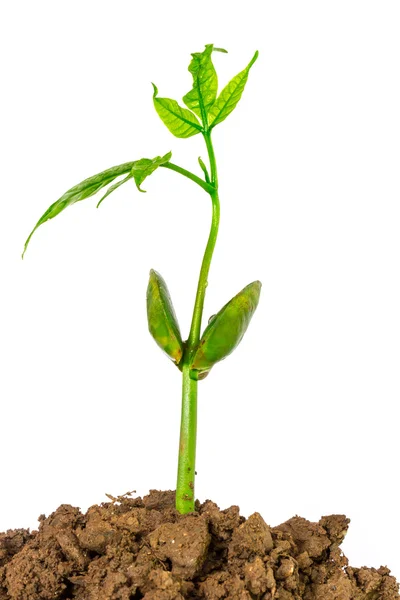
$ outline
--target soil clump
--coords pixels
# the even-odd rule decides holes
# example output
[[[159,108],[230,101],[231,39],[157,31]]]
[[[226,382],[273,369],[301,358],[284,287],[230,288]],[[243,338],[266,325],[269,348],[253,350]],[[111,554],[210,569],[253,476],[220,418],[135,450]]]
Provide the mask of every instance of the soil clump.
[[[197,500],[195,513],[180,515],[174,508],[175,496],[173,491],[161,492],[153,490],[147,496],[134,498],[127,495],[90,507],[86,514],[69,505],[62,505],[48,517],[40,516],[38,531],[19,529],[0,534],[0,600],[301,600],[395,600],[400,598],[396,581],[387,568],[351,568],[340,547],[349,526],[349,519],[342,515],[325,516],[316,524],[297,516],[277,527],[269,527],[258,512],[245,519],[236,505],[221,511],[210,499],[201,504]]]

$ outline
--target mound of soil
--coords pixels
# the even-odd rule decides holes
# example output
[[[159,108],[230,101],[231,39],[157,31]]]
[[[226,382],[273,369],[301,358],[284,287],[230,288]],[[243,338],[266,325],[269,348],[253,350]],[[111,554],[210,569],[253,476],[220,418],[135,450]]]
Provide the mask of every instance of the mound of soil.
[[[339,547],[347,532],[349,521],[343,514],[324,517],[317,524],[296,516],[278,527],[270,528],[258,512],[246,519],[240,515],[237,505],[221,511],[216,504],[208,500],[202,504],[197,502],[195,514],[181,515],[174,509],[174,491],[161,492],[153,490],[142,499],[125,496],[91,507],[84,516],[78,508],[63,504],[48,517],[40,516],[39,531],[19,529],[0,534],[0,600],[181,600],[185,599],[220,600],[394,600],[400,598],[397,584],[387,568],[351,568]]]

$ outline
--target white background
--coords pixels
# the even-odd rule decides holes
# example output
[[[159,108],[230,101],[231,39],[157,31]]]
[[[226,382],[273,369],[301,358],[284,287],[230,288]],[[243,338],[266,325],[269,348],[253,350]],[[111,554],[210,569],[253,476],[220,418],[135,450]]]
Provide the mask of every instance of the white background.
[[[258,510],[272,526],[297,513],[313,521],[329,513],[346,513],[353,521],[343,548],[354,566],[387,564],[400,578],[400,561],[395,542],[400,533],[398,514],[398,425],[400,337],[400,205],[400,4],[395,1],[342,1],[222,2],[205,0],[201,2],[3,2],[0,15],[1,73],[1,339],[1,465],[0,528],[36,527],[37,516],[67,502],[85,508],[106,499],[104,494],[174,488],[180,413],[180,376],[147,333],[145,295],[149,268],[156,268],[167,280],[184,335],[188,330],[200,262],[208,233],[211,202],[198,186],[162,168],[143,185],[148,194],[139,194],[131,181],[96,208],[96,198],[80,202],[37,230],[24,261],[20,257],[25,238],[44,210],[68,188],[89,176],[119,163],[173,151],[173,161],[199,173],[197,155],[207,158],[200,135],[185,141],[172,137],[153,109],[151,80],[159,87],[160,95],[180,99],[190,89],[189,54],[212,42],[230,52],[213,56],[222,86],[248,63],[256,48],[261,52],[237,110],[215,130],[214,140],[220,174],[221,229],[210,274],[205,316],[211,315],[252,279],[263,280],[260,306],[240,347],[200,385],[196,497],[214,499],[222,508],[239,503],[244,516]]]

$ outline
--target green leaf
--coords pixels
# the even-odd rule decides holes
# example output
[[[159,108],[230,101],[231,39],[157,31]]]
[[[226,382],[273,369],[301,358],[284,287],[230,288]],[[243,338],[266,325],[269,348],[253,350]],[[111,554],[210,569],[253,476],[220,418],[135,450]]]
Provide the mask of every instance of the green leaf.
[[[240,100],[247,81],[249,72],[252,66],[257,59],[258,55],[258,51],[256,51],[252,59],[246,68],[237,75],[226,85],[212,106],[209,113],[209,120],[210,128],[212,128],[226,119],[226,118],[234,109]]]
[[[240,342],[258,305],[262,282],[256,281],[247,286],[226,304],[217,314],[210,318],[209,323],[203,334],[191,363],[191,378],[196,379],[201,379],[205,377],[213,366],[231,354]]]
[[[200,117],[205,126],[207,122],[207,115],[209,110],[216,98],[218,86],[218,81],[215,69],[211,59],[211,55],[213,51],[213,44],[207,44],[203,52],[199,53],[193,53],[191,62],[188,69],[193,77],[193,88],[183,97],[183,101],[189,109],[190,109]]]
[[[166,283],[159,273],[151,269],[149,282],[147,290],[147,313],[149,330],[152,336],[160,348],[178,365],[183,357],[183,344],[177,320],[168,289]]]
[[[107,191],[102,197],[99,202],[98,201],[97,208],[98,208],[104,199],[119,187],[125,183],[130,179],[133,177],[131,173],[129,173],[127,177],[123,179],[109,187]]]
[[[152,84],[154,89],[153,100],[156,111],[163,122],[172,134],[179,138],[188,138],[202,131],[202,128],[196,116],[190,111],[180,106],[177,101],[167,98],[157,98],[158,90],[154,83]]]
[[[128,180],[133,178],[139,190],[141,191],[140,186],[143,181],[161,165],[167,163],[172,156],[171,151],[162,157],[159,156],[153,159],[141,159],[137,161],[129,162],[111,168],[93,176],[83,181],[70,189],[60,198],[50,206],[38,221],[25,242],[22,258],[23,258],[31,238],[33,234],[39,226],[58,215],[66,208],[77,202],[92,196],[109,184],[119,176],[128,173],[127,177],[116,183],[110,187],[97,204],[98,207],[105,198]]]
[[[119,176],[130,172],[135,162],[128,162],[121,165],[113,167],[89,178],[68,190],[68,191],[49,207],[39,220],[26,240],[22,257],[24,256],[30,240],[33,234],[39,226],[58,215],[66,208],[77,202],[85,199],[95,194]],[[125,182],[128,178],[122,181]]]
[[[170,152],[162,157],[158,156],[153,159],[140,159],[134,163],[131,171],[131,175],[134,179],[137,187],[139,191],[144,192],[146,190],[142,190],[140,186],[148,176],[152,174],[158,167],[166,163],[171,159],[172,153]]]
[[[201,157],[198,157],[198,161],[201,168],[203,172],[205,177],[205,181],[208,183],[210,183],[210,177],[206,166]]]

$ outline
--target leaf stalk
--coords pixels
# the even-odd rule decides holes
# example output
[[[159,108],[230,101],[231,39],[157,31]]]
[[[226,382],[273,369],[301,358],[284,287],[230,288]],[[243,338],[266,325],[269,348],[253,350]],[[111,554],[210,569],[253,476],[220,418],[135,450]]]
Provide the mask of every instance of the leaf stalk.
[[[213,186],[196,175],[185,169],[181,167],[170,162],[168,162],[159,166],[172,170],[188,178],[196,183],[210,195],[213,191]]]

